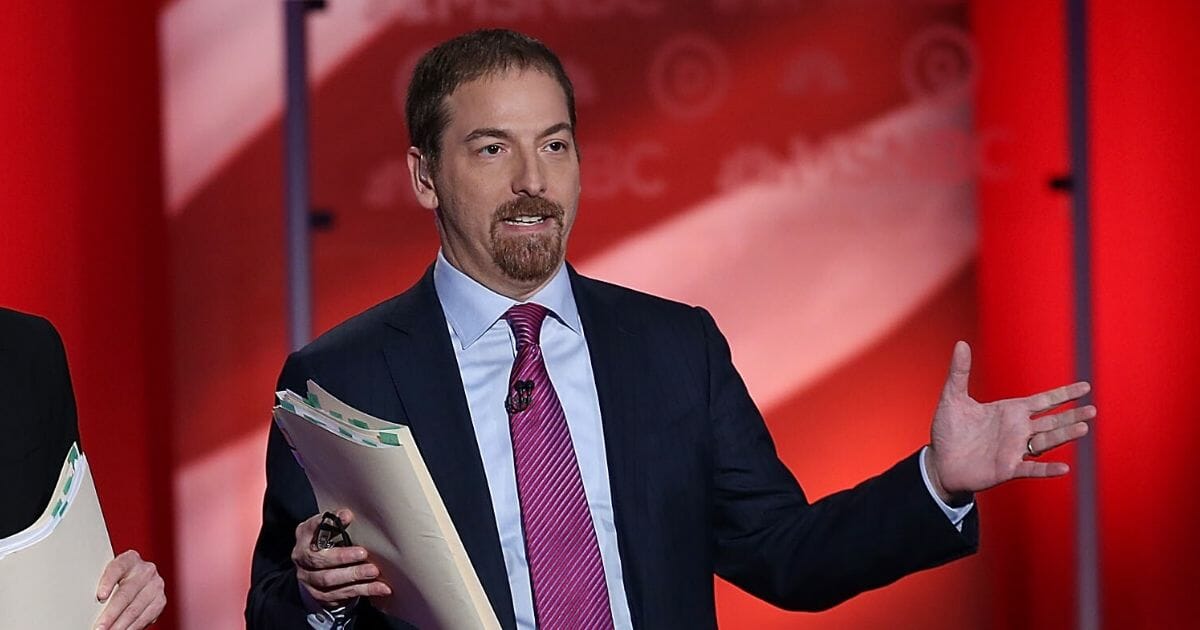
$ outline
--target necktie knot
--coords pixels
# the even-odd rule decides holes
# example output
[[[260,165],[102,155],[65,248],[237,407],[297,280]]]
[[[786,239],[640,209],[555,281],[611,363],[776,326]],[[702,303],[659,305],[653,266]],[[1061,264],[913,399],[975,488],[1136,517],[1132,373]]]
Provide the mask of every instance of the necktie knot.
[[[504,315],[514,333],[517,343],[518,351],[530,344],[539,345],[541,327],[548,312],[546,307],[533,303],[517,304],[510,308]]]

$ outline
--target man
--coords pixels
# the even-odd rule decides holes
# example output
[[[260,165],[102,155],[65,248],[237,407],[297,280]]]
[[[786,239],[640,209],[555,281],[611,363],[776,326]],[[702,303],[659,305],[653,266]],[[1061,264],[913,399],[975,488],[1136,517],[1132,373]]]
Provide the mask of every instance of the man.
[[[927,446],[874,479],[811,504],[777,456],[761,417],[731,362],[729,348],[707,312],[579,276],[563,260],[580,193],[573,90],[556,56],[534,39],[508,31],[479,31],[448,41],[424,55],[414,72],[407,104],[410,179],[419,202],[433,211],[442,247],[434,265],[412,289],[342,324],[287,359],[278,386],[302,392],[310,377],[343,401],[376,416],[409,425],[503,628],[714,628],[713,572],[777,606],[819,610],[910,573],[970,554],[978,542],[972,493],[1017,477],[1065,475],[1066,465],[1026,459],[1085,434],[1092,406],[1029,419],[1087,393],[1085,382],[1024,398],[979,405],[966,394],[970,355],[966,344],[958,343]],[[410,625],[379,613],[366,598],[391,592],[366,549],[355,547],[316,551],[309,544],[319,518],[312,491],[276,427],[272,427],[268,451],[268,484],[246,615],[253,628],[317,627],[406,628]]]
[[[75,402],[62,341],[54,327],[46,319],[0,308],[0,398],[8,405],[3,415],[5,439],[0,441],[0,496],[4,496],[6,507],[0,513],[0,538],[8,537],[32,525],[48,505],[64,460],[71,444],[79,441]],[[97,599],[106,603],[95,626],[107,630],[135,630],[147,627],[157,619],[166,603],[163,579],[158,575],[155,565],[140,558],[136,551],[128,550],[112,559],[98,578]]]

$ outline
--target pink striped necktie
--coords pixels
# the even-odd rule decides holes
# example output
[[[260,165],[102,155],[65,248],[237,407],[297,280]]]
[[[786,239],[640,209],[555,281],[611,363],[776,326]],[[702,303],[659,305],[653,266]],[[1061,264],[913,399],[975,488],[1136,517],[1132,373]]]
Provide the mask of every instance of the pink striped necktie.
[[[563,409],[549,377],[539,343],[541,327],[548,310],[540,305],[529,303],[512,306],[504,316],[516,336],[517,354],[512,371],[506,407],[509,413],[519,500],[538,628],[542,630],[591,629],[611,629],[613,624],[600,552]]]

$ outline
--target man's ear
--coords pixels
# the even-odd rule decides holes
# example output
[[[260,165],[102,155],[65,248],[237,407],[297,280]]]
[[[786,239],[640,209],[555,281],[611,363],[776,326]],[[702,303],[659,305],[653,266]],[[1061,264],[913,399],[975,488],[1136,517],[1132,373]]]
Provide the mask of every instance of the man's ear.
[[[425,208],[433,210],[439,206],[438,199],[429,165],[429,158],[423,155],[420,150],[415,147],[409,147],[407,154],[407,163],[410,173],[410,179],[417,201]]]

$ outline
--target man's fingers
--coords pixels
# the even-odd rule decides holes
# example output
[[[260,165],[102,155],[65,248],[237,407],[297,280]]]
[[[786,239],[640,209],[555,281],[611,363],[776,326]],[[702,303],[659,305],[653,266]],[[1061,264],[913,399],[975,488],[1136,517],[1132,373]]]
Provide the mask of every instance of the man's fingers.
[[[1084,406],[1070,409],[1054,414],[1043,416],[1031,421],[1031,427],[1035,433],[1044,432],[1082,422],[1088,421],[1096,417],[1097,411],[1096,407],[1091,405]]]
[[[297,575],[298,579],[318,590],[325,592],[331,591],[353,583],[371,581],[379,576],[379,570],[374,564],[364,563],[351,566],[315,571],[309,571],[298,568]]]
[[[1034,395],[1027,398],[1029,408],[1034,413],[1043,413],[1067,402],[1081,398],[1091,391],[1091,385],[1087,382],[1078,382]]]
[[[344,585],[327,591],[319,590],[305,585],[311,597],[318,602],[326,606],[333,607],[339,606],[358,597],[364,597],[383,596],[391,594],[391,590],[388,585],[380,581],[372,581]]]
[[[971,365],[971,348],[965,341],[958,341],[955,345],[949,371],[943,392],[943,396],[958,395],[967,395],[970,369]]]
[[[114,623],[130,604],[140,590],[139,585],[135,584],[130,580],[126,580],[117,588],[105,605],[96,623],[95,628],[107,630],[113,627]]]
[[[108,563],[103,571],[98,584],[96,595],[98,600],[102,602],[106,601],[112,593],[113,589],[130,570],[134,566],[141,561],[140,555],[134,550],[127,550]]]
[[[1035,434],[1030,439],[1029,444],[1036,453],[1040,454],[1053,449],[1066,443],[1080,438],[1086,435],[1089,430],[1088,424],[1082,422],[1078,422],[1060,428]]]
[[[298,568],[302,568],[311,571],[330,569],[358,564],[365,561],[369,555],[363,547],[356,546],[349,547],[337,547],[315,551],[305,546],[293,559]]]
[[[137,590],[132,599],[112,624],[107,626],[105,630],[128,630],[145,627],[134,624],[163,592],[163,580],[155,571],[152,578],[139,584],[124,582],[120,590]],[[114,602],[110,602],[109,606],[116,602],[114,597]]]
[[[1044,462],[1030,461],[1026,460],[1021,462],[1017,467],[1014,475],[1019,478],[1039,478],[1056,477],[1064,475],[1068,473],[1070,469],[1067,464],[1060,462]]]
[[[292,560],[296,567],[298,580],[314,599],[326,606],[338,606],[356,597],[386,595],[391,592],[387,585],[378,581],[379,571],[375,565],[366,562],[369,553],[363,547],[357,546],[315,549],[312,543],[313,536],[324,514],[316,514],[296,527],[296,541],[292,554]],[[343,526],[349,525],[354,519],[353,511],[341,507],[335,513]]]
[[[130,628],[134,630],[139,630],[148,627],[156,621],[161,614],[165,607],[166,601],[165,595],[162,595],[151,603],[132,624]]]

